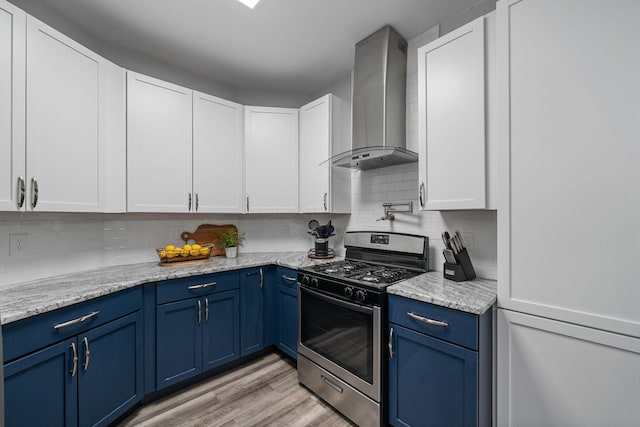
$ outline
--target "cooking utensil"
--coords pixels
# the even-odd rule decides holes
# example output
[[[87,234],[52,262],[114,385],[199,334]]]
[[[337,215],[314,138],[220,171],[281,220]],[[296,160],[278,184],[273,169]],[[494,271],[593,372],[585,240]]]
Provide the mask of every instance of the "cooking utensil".
[[[455,238],[452,238],[448,241],[450,241],[452,249],[454,253],[454,254],[458,254],[461,250],[458,246]]]
[[[313,219],[311,220],[310,220],[308,224],[308,228],[313,231],[317,231],[316,230],[319,225],[319,223],[317,220]]]
[[[329,235],[333,235],[335,229],[332,225],[330,220],[327,225],[327,231]]]
[[[460,245],[463,250],[465,247],[465,245],[462,234],[461,235],[460,231],[456,230],[455,232],[455,236],[457,237],[459,245]]]

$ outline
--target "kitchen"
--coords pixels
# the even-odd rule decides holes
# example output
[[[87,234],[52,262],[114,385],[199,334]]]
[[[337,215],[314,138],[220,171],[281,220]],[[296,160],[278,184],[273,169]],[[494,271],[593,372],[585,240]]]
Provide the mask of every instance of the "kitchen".
[[[509,334],[531,330],[521,328],[528,318],[520,313],[537,314],[547,329],[552,331],[558,321],[568,322],[566,328],[574,328],[584,337],[584,326],[608,332],[585,342],[609,345],[605,349],[624,348],[624,366],[633,370],[622,377],[627,379],[625,396],[637,396],[637,382],[638,328],[637,314],[630,307],[631,301],[637,300],[637,289],[621,288],[626,304],[621,306],[619,300],[611,296],[598,301],[597,315],[589,315],[590,304],[599,298],[597,288],[587,287],[591,293],[576,303],[571,298],[575,291],[571,286],[561,287],[543,271],[554,271],[564,284],[580,282],[574,276],[593,284],[592,275],[604,283],[612,280],[599,270],[610,272],[609,261],[623,262],[614,270],[614,281],[629,283],[631,274],[636,271],[637,251],[632,247],[618,258],[599,251],[596,256],[585,250],[594,237],[587,233],[594,225],[602,224],[602,218],[611,218],[612,234],[598,233],[599,246],[613,246],[621,237],[621,228],[626,224],[636,234],[633,220],[637,207],[633,200],[623,204],[621,188],[634,188],[637,178],[626,174],[615,193],[610,192],[605,181],[589,182],[607,201],[608,206],[619,206],[614,217],[608,210],[598,211],[590,204],[580,205],[580,219],[558,210],[564,199],[536,199],[527,186],[524,192],[531,198],[525,201],[517,199],[521,206],[527,206],[528,212],[535,212],[538,219],[531,218],[521,211],[514,212],[525,217],[512,217],[528,224],[538,224],[537,243],[529,248],[513,234],[512,246],[518,244],[518,254],[527,254],[526,258],[513,258],[504,238],[509,218],[501,216],[504,211],[495,207],[506,207],[508,191],[505,186],[499,187],[502,197],[488,210],[420,211],[413,214],[397,213],[394,221],[377,221],[384,213],[382,203],[413,201],[416,208],[420,201],[417,194],[421,172],[416,163],[353,172],[351,176],[351,213],[306,215],[294,213],[225,214],[127,213],[63,213],[31,212],[21,213],[5,211],[1,215],[0,234],[7,247],[0,257],[0,271],[2,275],[2,289],[17,283],[78,271],[108,266],[157,261],[153,249],[175,241],[183,230],[194,230],[202,223],[235,224],[248,235],[242,251],[249,253],[295,251],[306,252],[312,243],[306,233],[308,220],[315,216],[322,224],[331,220],[338,232],[330,244],[340,253],[344,246],[344,231],[358,229],[386,232],[391,231],[425,235],[430,237],[429,254],[429,270],[443,271],[440,236],[443,230],[462,230],[478,277],[498,279],[498,305],[513,312],[505,311],[507,316],[498,318],[497,337],[497,363],[501,364],[501,357],[514,350],[500,345],[509,342]],[[56,28],[62,29],[78,41],[128,69],[230,99],[245,105],[266,105],[272,107],[297,108],[330,92],[344,102],[350,102],[351,76],[347,73],[311,94],[299,95],[284,92],[257,90],[234,91],[190,73],[173,68],[157,60],[99,44],[79,28],[64,20],[59,11],[51,10],[47,13],[29,9],[38,7],[15,3]],[[496,6],[483,1],[474,8],[454,10],[439,19],[440,30],[424,24],[421,32],[408,40],[407,75],[407,149],[416,152],[420,151],[418,105],[418,48],[491,11]],[[550,401],[525,399],[534,392],[525,387],[526,382],[517,382],[513,397],[503,390],[510,390],[498,365],[496,390],[497,410],[493,420],[500,425],[516,424],[525,419],[539,420]],[[562,230],[552,215],[556,210],[562,226],[568,226],[573,248],[586,248],[577,254],[568,254],[570,265],[579,266],[584,270],[560,269],[547,248],[556,242],[552,230]],[[565,413],[561,407],[551,411],[543,424],[586,424],[578,421],[577,411],[589,414],[590,398],[578,393],[573,401],[563,403],[573,408]],[[604,129],[613,132],[613,124],[617,125],[615,134],[623,142],[639,133],[630,115],[638,110],[631,103],[618,118],[606,116],[598,135],[603,136]],[[635,94],[638,90],[637,84],[620,78],[608,82],[609,91],[599,88],[597,92],[598,99],[609,102],[606,106],[619,113],[622,109],[617,103],[627,98],[629,89]],[[638,417],[637,410],[620,398],[615,403],[601,398],[620,418],[619,424],[632,424]],[[622,61],[616,50],[608,51],[597,50],[599,54],[615,63],[631,64],[630,70],[637,69],[638,59],[630,54]],[[550,300],[554,286],[564,289],[562,305],[570,310],[559,310],[544,300]],[[488,88],[488,93],[503,97],[506,90],[502,84],[506,67],[497,67],[498,78],[495,92]],[[493,140],[490,136],[494,131],[503,145],[507,139],[504,125],[493,128],[488,124],[488,144]],[[606,385],[615,377],[618,385],[622,374],[618,371],[605,373],[597,384]],[[10,255],[11,240],[27,249],[24,254]],[[587,176],[588,167],[573,165],[576,179]],[[539,281],[546,281],[545,294],[537,295],[531,291]],[[510,182],[504,168],[488,167],[490,173],[502,173],[502,182]],[[511,183],[523,185],[543,178],[536,176],[522,175],[523,180]],[[515,278],[528,286],[504,288],[502,284]],[[632,16],[632,5],[621,3],[618,14]],[[575,22],[577,28],[600,20],[588,14],[584,21]],[[554,136],[539,134],[539,129],[526,128],[529,135],[536,135],[541,141]],[[597,404],[591,419],[606,421],[616,420],[598,413]],[[380,22],[354,39],[354,43],[386,23]],[[504,121],[504,97],[496,100],[500,109],[496,116]],[[551,171],[564,178],[564,170],[561,164],[553,164]],[[566,105],[558,104],[557,117],[576,118],[563,116],[561,108],[577,107],[568,101]],[[550,112],[539,119],[559,127]],[[617,16],[607,18],[603,24],[611,25],[625,20]],[[528,204],[536,200],[547,201],[545,213],[538,206]],[[609,158],[606,152],[591,154],[589,160]],[[613,177],[634,169],[630,166],[623,171],[616,169],[608,170]],[[576,15],[568,5],[566,10],[556,11],[564,17]],[[617,82],[629,84],[625,91],[609,87]],[[545,112],[531,107],[525,113],[535,117]],[[524,152],[521,161],[536,155],[544,157],[544,153]],[[534,71],[536,65],[527,63],[525,58],[518,58],[518,65],[526,64]],[[628,161],[634,160],[635,151],[619,158]],[[583,129],[584,123],[580,120],[572,124],[574,129]],[[569,361],[563,361],[552,374],[558,374]],[[595,393],[588,383],[576,388]],[[615,75],[626,76],[630,71],[614,69]],[[598,112],[581,110],[583,117],[590,117]],[[572,158],[570,152],[560,152],[559,159]],[[543,188],[554,188],[557,182],[550,179]],[[585,360],[585,371],[594,366],[595,361]],[[592,141],[589,131],[584,129],[583,140]],[[516,379],[524,381],[519,375],[527,369],[512,372]],[[504,42],[498,39],[497,49],[506,49]],[[582,86],[590,84],[589,76],[583,76]],[[533,349],[527,348],[528,354],[543,357]],[[580,181],[565,183],[581,189]],[[501,60],[506,57],[505,50],[496,52]],[[590,8],[596,16],[600,10],[590,3]],[[540,348],[553,348],[543,339]],[[505,21],[495,30],[505,32]],[[521,353],[515,353],[520,363],[525,359]],[[559,85],[567,83],[565,78],[553,82]],[[545,90],[527,94],[543,96]],[[584,266],[600,266],[595,272]],[[555,92],[562,93],[563,87],[554,87]],[[540,370],[540,359],[536,359],[535,367]],[[527,239],[532,239],[531,232],[522,235]],[[511,257],[515,263],[510,265],[511,273],[507,269]],[[525,161],[520,167],[528,172]],[[570,133],[563,136],[575,141]],[[542,384],[542,389],[549,394],[546,385]],[[501,150],[502,161],[507,150]],[[572,377],[565,382],[578,381]],[[11,177],[11,190],[15,180]],[[513,275],[526,273],[526,277]],[[544,2],[539,2],[544,12]],[[519,109],[513,113],[524,114]],[[67,168],[76,167],[71,162]],[[350,128],[344,133],[350,136]],[[496,262],[499,253],[501,263]]]

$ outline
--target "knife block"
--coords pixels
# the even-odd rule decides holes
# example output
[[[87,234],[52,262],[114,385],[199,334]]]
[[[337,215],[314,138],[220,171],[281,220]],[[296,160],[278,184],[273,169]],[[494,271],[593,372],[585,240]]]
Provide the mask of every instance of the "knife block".
[[[456,264],[444,263],[443,276],[444,278],[458,282],[476,279],[476,274],[470,259],[466,247],[462,251],[454,255],[458,263]]]

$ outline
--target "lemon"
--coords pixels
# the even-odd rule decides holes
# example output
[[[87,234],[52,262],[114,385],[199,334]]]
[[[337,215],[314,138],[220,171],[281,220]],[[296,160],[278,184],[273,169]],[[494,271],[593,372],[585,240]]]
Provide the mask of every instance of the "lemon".
[[[181,252],[181,256],[183,257],[187,257],[189,255],[189,251],[185,249],[182,249]]]
[[[175,247],[172,245],[168,245],[165,247],[165,251],[171,251],[175,250]]]
[[[191,249],[197,250],[195,249],[201,249],[201,245],[197,244],[195,244],[191,246]]]
[[[200,249],[200,253],[201,255],[205,255],[209,254],[210,251],[208,247],[204,247]]]
[[[169,258],[173,258],[175,255],[174,251],[170,250],[168,251],[166,251],[166,257]]]
[[[167,251],[165,250],[161,250],[159,254],[160,258],[165,258],[167,255]]]
[[[190,251],[192,248],[192,246],[187,244],[185,244],[183,248],[185,250]]]
[[[191,256],[198,256],[200,254],[200,250],[198,249],[191,249],[189,252]]]

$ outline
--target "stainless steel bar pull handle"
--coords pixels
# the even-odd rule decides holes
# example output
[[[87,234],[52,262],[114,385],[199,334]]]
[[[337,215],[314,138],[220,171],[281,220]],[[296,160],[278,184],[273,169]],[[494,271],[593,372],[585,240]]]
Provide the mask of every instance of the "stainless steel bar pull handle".
[[[32,199],[31,206],[34,210],[35,209],[37,205],[39,195],[38,184],[36,177],[34,177],[36,176],[32,177]]]
[[[85,348],[85,359],[84,363],[83,368],[86,371],[88,369],[90,362],[90,351],[88,339],[89,338],[85,337],[84,336],[83,341]]]
[[[71,376],[73,377],[77,374],[78,362],[78,354],[75,342],[70,345],[72,352],[73,356],[72,360],[73,364],[71,372]]]
[[[26,189],[25,179],[23,176],[19,176],[18,179],[18,200],[17,207],[21,209],[24,205]]]
[[[190,191],[188,194],[188,211],[191,211],[192,205],[192,194]]]
[[[211,287],[213,287],[217,285],[217,282],[212,282],[203,284],[195,285],[193,285],[186,288],[189,290],[197,290],[206,288]]]
[[[246,210],[248,213],[250,209],[249,208],[250,204],[249,203],[249,196],[247,196],[246,199]]]
[[[198,311],[197,316],[198,320],[198,324],[201,324],[202,318],[202,308],[201,301],[199,300],[197,301],[198,305]]]
[[[421,207],[423,207],[425,206],[424,199],[424,191],[425,185],[424,187],[424,182],[421,182],[419,188],[419,202]]]
[[[208,322],[209,318],[209,302],[208,298],[205,298],[205,322]]]
[[[415,314],[411,312],[407,312],[407,315],[412,318],[419,321],[432,325],[443,327],[447,327],[449,326],[447,322],[431,319],[418,315]]]
[[[297,280],[298,279],[294,278],[284,275],[281,276],[283,280],[291,282],[297,282]]]
[[[95,311],[86,315],[69,321],[57,324],[52,327],[55,329],[59,329],[83,322],[98,315],[101,311]]]
[[[328,193],[325,192],[324,194],[323,201],[324,209],[326,213],[327,210],[327,201]]]
[[[199,195],[197,192],[195,195],[195,211],[197,212],[199,208]]]
[[[393,328],[390,328],[389,335],[388,349],[390,358],[393,359],[394,354],[393,349]]]
[[[323,382],[324,382],[331,387],[331,388],[340,393],[343,393],[343,388],[339,386],[333,382],[328,378],[323,375],[321,375],[321,378]]]
[[[260,279],[260,283],[259,285],[261,289],[263,288],[264,284],[264,276],[263,269],[261,268],[259,269]]]

